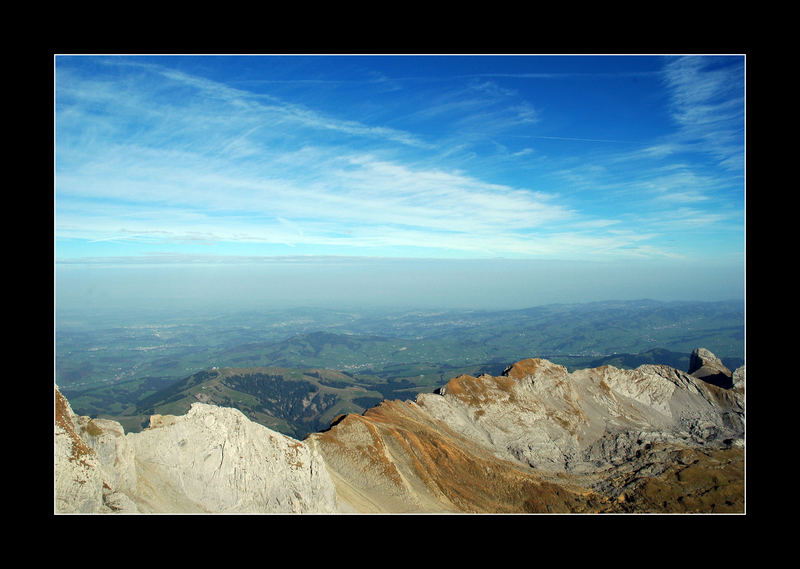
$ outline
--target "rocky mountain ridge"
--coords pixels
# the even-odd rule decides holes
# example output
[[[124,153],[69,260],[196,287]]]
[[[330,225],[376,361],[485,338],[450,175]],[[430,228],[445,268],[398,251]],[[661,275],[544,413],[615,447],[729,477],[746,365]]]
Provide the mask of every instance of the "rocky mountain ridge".
[[[420,394],[414,401],[387,400],[359,415],[351,413],[337,418],[328,429],[298,441],[250,421],[240,411],[196,402],[185,416],[152,416],[148,430],[126,434],[117,422],[76,416],[56,386],[55,443],[55,511],[65,513],[94,512],[346,513],[577,512],[744,512],[744,365],[731,374],[708,350],[698,349],[692,353],[690,373],[660,365],[646,365],[630,371],[607,366],[571,372],[544,359],[526,359],[509,366],[501,376],[455,376],[435,393]]]

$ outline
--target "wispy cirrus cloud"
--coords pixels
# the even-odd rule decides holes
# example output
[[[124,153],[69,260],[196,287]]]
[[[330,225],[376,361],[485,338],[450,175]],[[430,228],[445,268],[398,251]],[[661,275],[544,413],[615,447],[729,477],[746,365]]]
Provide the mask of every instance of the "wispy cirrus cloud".
[[[673,144],[683,149],[688,148],[709,153],[716,157],[720,165],[730,170],[742,170],[744,158],[744,58],[730,58],[687,56],[670,61],[665,65],[663,80],[669,92],[672,117],[680,128]]]
[[[367,248],[408,247],[426,250],[480,252],[498,254],[531,250],[531,245],[514,236],[513,231],[526,231],[566,220],[575,214],[545,193],[485,182],[469,175],[364,154],[355,141],[311,138],[305,132],[322,131],[419,147],[424,145],[418,138],[403,131],[331,117],[268,95],[252,93],[157,65],[113,60],[111,66],[135,69],[141,76],[124,82],[86,79],[69,69],[63,71],[59,91],[59,167],[57,171],[57,229],[61,236],[99,242],[201,243],[224,242]],[[473,91],[488,99],[505,95],[485,84]]]
[[[58,217],[61,235],[94,239],[177,241],[193,240],[365,247],[409,247],[459,251],[520,252],[531,248],[512,233],[547,227],[571,219],[576,214],[544,193],[491,184],[463,174],[415,168],[365,155],[339,156],[320,150],[281,157],[305,171],[305,177],[298,181],[274,163],[265,170],[240,168],[233,176],[226,171],[226,161],[197,170],[198,162],[191,158],[182,166],[173,154],[160,161],[147,153],[148,173],[142,174],[134,158],[127,167],[99,156],[89,178],[66,174],[59,179],[65,202]],[[130,159],[136,151],[131,148],[126,154]]]
[[[360,108],[379,108],[374,114],[351,113],[348,104],[329,105],[339,112],[324,112],[305,100],[288,100],[261,89],[247,90],[248,81],[224,82],[154,62],[110,58],[103,73],[68,64],[57,69],[56,232],[60,238],[103,244],[121,243],[168,248],[174,246],[221,247],[226,244],[286,247],[311,252],[484,256],[591,258],[599,256],[673,256],[675,251],[655,244],[664,229],[633,222],[636,207],[648,200],[646,214],[664,208],[709,202],[719,187],[687,166],[682,171],[624,170],[617,166],[638,160],[667,159],[683,148],[697,147],[685,117],[713,96],[694,98],[682,94],[691,69],[673,69],[674,109],[680,135],[650,142],[636,157],[627,147],[596,157],[580,152],[567,156],[549,157],[536,146],[536,141],[575,142],[629,142],[620,139],[539,135],[528,129],[547,119],[534,98],[486,77],[415,92],[408,98],[400,80],[379,76],[380,82],[392,82],[392,99],[376,99],[397,111],[392,121],[365,119],[392,115],[379,104],[357,102]],[[524,140],[525,148],[508,145],[508,132]],[[560,184],[540,190],[543,178]],[[505,176],[511,166],[525,175]]]
[[[421,125],[437,124],[437,129],[431,133],[437,145],[437,153],[452,154],[459,148],[473,149],[475,145],[492,141],[496,136],[510,133],[539,122],[541,118],[540,113],[533,103],[515,90],[500,86],[495,81],[470,79],[464,84],[448,85],[430,91],[414,100],[415,107],[404,112],[404,120],[410,124]]]
[[[168,121],[170,128],[182,123],[178,133],[187,130],[194,136],[204,129],[212,137],[223,135],[233,129],[257,121],[267,128],[273,128],[279,125],[291,125],[389,141],[421,148],[429,148],[430,144],[410,133],[397,129],[334,117],[265,93],[256,93],[156,64],[131,61],[124,58],[111,58],[102,61],[108,67],[131,68],[142,71],[137,82],[131,81],[125,85],[124,94],[119,91],[123,84],[112,82],[91,81],[87,83],[65,71],[59,94],[66,98],[77,98],[106,105],[119,105],[130,110],[138,121],[145,121],[149,118]],[[219,129],[219,134],[209,128]]]

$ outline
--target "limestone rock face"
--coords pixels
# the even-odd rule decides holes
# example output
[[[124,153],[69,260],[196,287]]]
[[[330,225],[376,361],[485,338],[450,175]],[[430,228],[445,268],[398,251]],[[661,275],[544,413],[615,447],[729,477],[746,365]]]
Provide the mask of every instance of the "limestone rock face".
[[[456,431],[492,449],[498,457],[517,460],[536,468],[551,471],[589,472],[603,466],[626,460],[642,445],[658,441],[692,441],[700,444],[743,437],[743,411],[733,398],[718,388],[667,366],[646,365],[634,370],[623,370],[608,366],[569,373],[565,368],[545,360],[531,359],[517,363],[500,377],[456,377],[440,390],[440,396],[424,394],[418,397],[417,403]]]
[[[109,450],[108,439],[96,446],[91,440],[102,433],[88,418],[76,416],[68,402],[56,387],[55,394],[54,459],[56,472],[54,494],[56,511],[66,513],[90,513],[131,512],[136,511],[136,507],[128,497],[117,491],[121,476],[125,475],[127,468],[114,469],[113,464],[109,469],[109,453],[116,455],[116,448]],[[102,449],[99,453],[95,450],[95,446]]]
[[[165,512],[181,513],[198,512],[242,512],[275,513],[329,512],[336,511],[335,488],[319,455],[307,445],[249,421],[239,410],[196,404],[184,417],[155,416],[151,429],[126,435],[118,422],[77,416],[56,387],[55,454],[55,510],[60,513]]]
[[[198,403],[193,405],[186,415],[158,421],[159,426],[127,435],[129,442],[134,451],[139,481],[135,497],[142,511],[250,512],[287,512],[291,513],[336,511],[335,492],[333,484],[320,457],[306,445],[251,421],[238,410]]]

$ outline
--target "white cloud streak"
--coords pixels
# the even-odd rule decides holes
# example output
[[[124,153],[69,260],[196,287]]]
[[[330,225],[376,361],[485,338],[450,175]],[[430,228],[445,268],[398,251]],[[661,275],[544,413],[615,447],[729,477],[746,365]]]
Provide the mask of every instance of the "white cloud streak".
[[[462,172],[431,167],[424,156],[401,154],[395,146],[407,149],[432,148],[440,158],[449,150],[403,130],[334,117],[267,95],[253,93],[163,67],[119,59],[113,65],[139,70],[140,76],[121,82],[87,79],[71,69],[58,70],[57,93],[56,233],[60,237],[106,242],[123,241],[162,245],[181,243],[258,243],[377,251],[395,248],[411,248],[437,254],[456,252],[481,256],[595,257],[601,255],[672,255],[646,242],[657,236],[653,231],[611,231],[620,219],[588,216],[556,194],[505,184],[492,183]],[[524,101],[509,105],[515,94],[489,82],[471,85],[470,98],[459,92],[432,102],[416,119],[456,112],[462,142],[481,129],[496,131],[541,120],[538,111]],[[674,203],[705,199],[700,189],[662,192],[675,179],[654,180],[648,191]],[[681,94],[680,77],[688,77],[689,70],[675,71],[676,109],[700,109],[700,101]],[[330,138],[310,138],[321,131],[338,135]],[[534,152],[527,148],[518,153],[520,159]],[[169,83],[147,81],[155,75]]]
[[[665,67],[664,82],[670,91],[672,115],[679,127],[678,145],[702,150],[715,156],[721,165],[730,170],[740,171],[743,167],[744,155],[744,59],[732,62],[715,57],[687,56],[670,61]]]

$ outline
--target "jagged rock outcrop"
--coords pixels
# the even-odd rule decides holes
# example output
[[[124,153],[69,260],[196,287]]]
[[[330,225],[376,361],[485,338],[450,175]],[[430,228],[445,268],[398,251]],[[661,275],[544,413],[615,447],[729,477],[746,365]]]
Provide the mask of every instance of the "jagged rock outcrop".
[[[423,394],[416,402],[455,430],[492,449],[499,457],[518,460],[538,469],[553,471],[588,472],[607,465],[627,460],[642,445],[658,441],[708,443],[717,440],[738,439],[743,436],[742,410],[734,398],[720,389],[667,366],[646,365],[634,370],[622,370],[610,366],[567,372],[566,368],[541,359],[529,359],[514,364],[500,378],[462,376],[452,379],[441,391],[442,398]]]
[[[688,373],[694,377],[701,379],[706,382],[725,388],[729,388],[733,386],[732,372],[711,352],[704,348],[696,348],[690,356],[690,361]]]
[[[501,376],[456,376],[434,393],[420,394],[415,401],[385,401],[360,415],[350,414],[336,419],[329,429],[297,441],[252,422],[236,410],[196,403],[185,416],[153,416],[145,432],[125,434],[116,422],[76,417],[56,390],[56,510],[66,512],[470,512],[600,512],[681,511],[739,512],[744,510],[744,366],[730,374],[730,389],[705,381],[709,368],[723,374],[719,361],[708,350],[695,350],[691,374],[663,365],[646,365],[630,371],[607,366],[571,372],[544,359],[525,359],[509,367]]]
[[[277,513],[336,512],[335,488],[320,456],[307,445],[251,421],[235,409],[196,403],[185,416],[153,416],[150,428],[138,433],[124,434],[120,425],[113,421],[76,417],[63,396],[56,388],[56,512],[162,512]]]
[[[117,490],[130,471],[128,467],[107,468],[107,464],[116,462],[117,449],[116,440],[121,428],[105,431],[97,424],[106,422],[75,415],[69,403],[56,386],[55,393],[55,430],[54,435],[55,485],[54,489],[55,511],[65,513],[136,512],[136,506],[129,497]],[[119,445],[119,452],[124,456],[126,452],[124,443]]]

